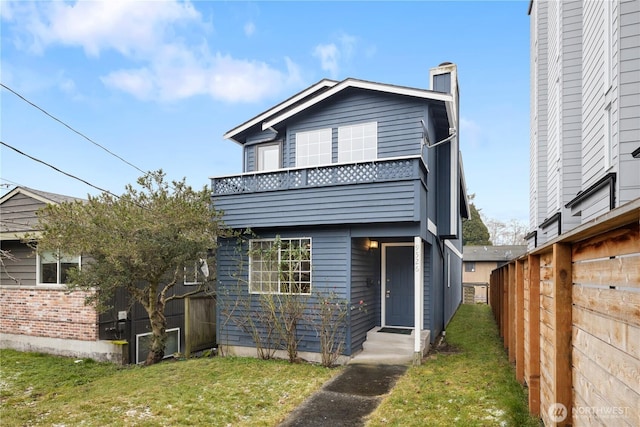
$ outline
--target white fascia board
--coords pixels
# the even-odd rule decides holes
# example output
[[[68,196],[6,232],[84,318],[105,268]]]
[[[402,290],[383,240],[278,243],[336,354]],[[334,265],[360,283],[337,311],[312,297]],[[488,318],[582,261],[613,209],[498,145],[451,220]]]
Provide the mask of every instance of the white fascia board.
[[[453,97],[449,94],[399,86],[378,83],[353,79],[346,79],[321,94],[294,108],[263,123],[262,129],[265,130],[307,109],[345,89],[350,88],[356,88],[419,98],[432,100],[443,101],[448,104],[453,102]],[[446,110],[449,111],[449,106]]]
[[[458,258],[463,259],[463,255],[449,240],[445,240],[445,244]]]
[[[236,142],[233,138],[238,134],[246,130],[273,115],[294,104],[300,100],[306,97],[324,87],[333,87],[339,82],[327,79],[324,79],[319,82],[311,86],[305,90],[293,96],[281,103],[237,127],[227,132],[223,136],[223,138],[233,140]]]

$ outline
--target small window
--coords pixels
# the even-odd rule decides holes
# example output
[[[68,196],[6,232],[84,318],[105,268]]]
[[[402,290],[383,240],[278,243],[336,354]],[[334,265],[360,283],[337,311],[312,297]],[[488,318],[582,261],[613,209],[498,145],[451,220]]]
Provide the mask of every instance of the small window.
[[[296,167],[302,167],[315,166],[331,164],[332,160],[332,128],[323,129],[305,132],[298,132],[296,135]]]
[[[274,144],[257,145],[257,171],[267,171],[276,170],[280,168],[280,143]]]
[[[41,254],[38,254],[38,283],[43,284],[67,284],[69,271],[73,268],[80,268],[80,257],[76,256],[71,256],[58,252],[50,251],[46,251]]]
[[[339,127],[338,130],[338,162],[355,162],[373,160],[377,160],[377,122],[371,122],[369,123]]]
[[[475,262],[465,262],[464,264],[465,268],[465,272],[474,272],[476,271],[476,267]]]
[[[311,238],[294,238],[292,239],[263,239],[250,241],[249,258],[249,293],[282,294],[311,294]]]
[[[148,355],[151,342],[152,332],[141,334],[136,335],[136,364],[144,363]],[[165,346],[164,359],[171,357],[176,353],[180,353],[180,328],[166,329],[167,339]]]
[[[209,270],[208,265],[205,259],[201,259],[184,267],[184,285],[198,285],[204,283],[209,275]]]

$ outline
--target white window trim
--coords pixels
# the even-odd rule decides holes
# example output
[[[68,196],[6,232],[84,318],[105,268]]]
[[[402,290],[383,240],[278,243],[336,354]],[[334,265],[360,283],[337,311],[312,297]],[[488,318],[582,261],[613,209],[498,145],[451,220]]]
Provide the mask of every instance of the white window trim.
[[[152,335],[152,332],[148,332],[141,334],[136,334],[136,346],[135,350],[136,358],[136,364],[144,363],[145,360],[139,360],[139,353],[140,337]],[[178,353],[182,352],[181,351],[180,328],[172,328],[170,329],[166,329],[166,333],[177,331],[178,332],[177,337],[177,343]],[[162,358],[165,359],[172,357],[174,353],[169,354],[165,354]]]
[[[295,137],[295,151],[296,167],[306,167],[304,168],[319,166],[324,166],[332,164],[333,152],[333,128],[329,127],[329,128],[314,129],[314,130],[296,132]],[[319,138],[320,135],[328,132],[329,136],[328,145],[329,145],[329,149],[328,153],[324,152],[317,155],[320,156],[328,154],[328,160],[324,162],[320,161],[317,163],[310,164],[300,165],[302,157],[308,159],[309,155],[301,157],[301,151],[299,145],[299,138],[303,136],[308,136],[312,134],[318,134]],[[326,144],[327,140],[322,140],[318,145]]]
[[[36,251],[36,286],[64,286],[67,284],[59,282],[61,278],[60,276],[61,272],[60,265],[60,261],[59,256],[57,260],[57,274],[56,283],[47,283],[41,282],[41,258],[40,253]],[[82,267],[82,257],[78,255],[77,260],[78,268],[81,269]],[[60,252],[58,250],[58,256]]]
[[[309,252],[309,261],[310,265],[309,274],[309,292],[305,293],[285,293],[280,291],[281,287],[280,280],[278,276],[278,292],[258,291],[252,290],[252,272],[251,247],[254,242],[275,242],[277,238],[251,239],[249,242],[249,258],[248,279],[247,281],[249,294],[281,295],[311,295],[313,288],[313,257],[312,253],[313,249],[312,237],[289,237],[285,238],[280,238],[280,241],[303,240],[309,240],[310,247]],[[280,261],[280,252],[278,255],[278,264]]]

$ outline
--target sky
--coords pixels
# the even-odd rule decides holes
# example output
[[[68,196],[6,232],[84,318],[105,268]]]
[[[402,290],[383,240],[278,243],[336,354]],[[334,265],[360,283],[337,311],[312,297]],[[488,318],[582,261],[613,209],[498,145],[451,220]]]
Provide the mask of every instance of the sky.
[[[322,79],[341,80],[350,77],[383,83],[429,89],[429,69],[447,61],[457,64],[460,93],[460,142],[468,191],[475,195],[474,203],[489,219],[528,221],[529,131],[529,33],[528,0],[500,1],[409,1],[405,2],[197,1],[1,1],[0,6],[0,81],[5,87],[0,89],[0,141],[24,153],[0,145],[0,182],[3,194],[18,185],[76,197],[99,194],[103,189],[119,195],[145,171],[163,170],[171,181],[185,178],[188,184],[198,189],[210,184],[209,177],[242,173],[241,152],[239,145],[223,138],[223,134]],[[91,185],[50,168],[46,163]]]

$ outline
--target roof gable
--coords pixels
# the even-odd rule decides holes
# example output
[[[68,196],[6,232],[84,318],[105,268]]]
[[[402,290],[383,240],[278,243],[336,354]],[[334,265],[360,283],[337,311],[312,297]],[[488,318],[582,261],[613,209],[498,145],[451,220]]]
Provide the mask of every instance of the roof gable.
[[[230,139],[242,144],[249,132],[260,132],[270,129],[288,119],[348,89],[353,88],[412,97],[441,103],[445,108],[450,127],[456,127],[453,105],[454,100],[451,94],[428,90],[373,82],[349,78],[339,82],[325,79],[248,121],[224,134],[224,138]]]
[[[237,142],[240,142],[234,139],[251,128],[261,124],[264,121],[277,114],[282,112],[302,101],[306,98],[315,94],[338,83],[337,81],[327,79],[323,79],[310,87],[296,94],[266,111],[258,115],[244,123],[230,130],[222,136],[226,139],[231,139]]]
[[[3,240],[13,240],[23,238],[25,233],[36,231],[37,221],[36,211],[45,205],[82,200],[78,198],[18,186],[0,198],[0,238]]]

